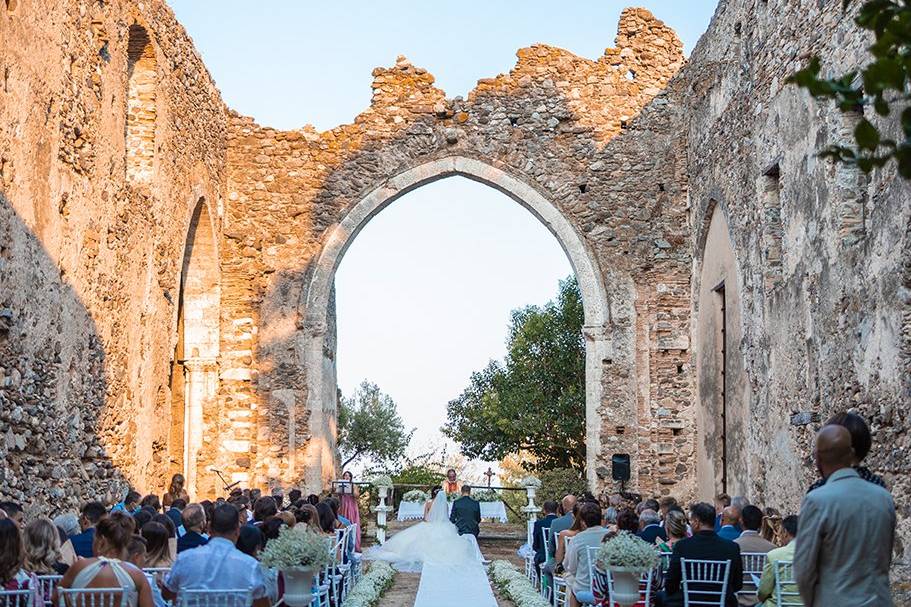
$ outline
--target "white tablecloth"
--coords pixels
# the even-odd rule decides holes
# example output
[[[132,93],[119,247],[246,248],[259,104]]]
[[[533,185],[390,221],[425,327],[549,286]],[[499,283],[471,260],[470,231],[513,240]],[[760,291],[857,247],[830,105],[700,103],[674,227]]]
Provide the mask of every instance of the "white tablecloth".
[[[494,502],[480,502],[481,519],[496,519],[503,523],[508,521],[505,505],[501,500]],[[424,504],[420,503],[403,501],[400,504],[397,515],[398,521],[414,520],[423,518],[423,514]],[[449,505],[451,511],[451,502]]]

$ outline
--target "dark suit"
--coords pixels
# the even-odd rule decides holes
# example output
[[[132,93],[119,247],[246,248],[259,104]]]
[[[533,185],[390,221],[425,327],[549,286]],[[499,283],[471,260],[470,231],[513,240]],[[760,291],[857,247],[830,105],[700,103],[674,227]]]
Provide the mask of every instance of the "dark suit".
[[[476,537],[479,535],[479,524],[481,519],[479,503],[475,500],[468,496],[463,496],[453,503],[450,517],[450,521],[457,526],[459,535],[470,534]]]
[[[200,534],[194,531],[188,531],[177,540],[177,549],[178,553],[207,544],[208,540]]]
[[[182,524],[182,515],[181,511],[171,507],[165,514],[170,518],[174,525],[175,529],[179,529]]]
[[[638,537],[649,544],[655,544],[656,538],[660,537],[663,541],[667,541],[668,539],[667,535],[664,529],[661,525],[656,523],[648,526],[637,534]]]
[[[554,514],[548,514],[543,518],[536,521],[533,527],[533,542],[532,547],[535,553],[534,564],[542,564],[545,560],[545,548],[543,538],[542,529],[550,529],[551,523],[558,517]]]
[[[70,541],[76,555],[85,558],[90,558],[94,557],[93,544],[95,532],[95,527],[90,527],[82,532],[71,537]]]
[[[738,603],[734,593],[742,589],[743,580],[742,565],[739,545],[731,541],[719,538],[713,530],[697,532],[693,537],[680,540],[674,544],[664,592],[660,603],[667,607],[683,605],[681,558],[701,560],[731,561],[728,573],[726,607],[737,607]],[[695,600],[711,600],[711,595],[700,596],[696,595]],[[713,586],[711,590],[717,590],[717,586]],[[691,584],[691,589],[697,586]]]

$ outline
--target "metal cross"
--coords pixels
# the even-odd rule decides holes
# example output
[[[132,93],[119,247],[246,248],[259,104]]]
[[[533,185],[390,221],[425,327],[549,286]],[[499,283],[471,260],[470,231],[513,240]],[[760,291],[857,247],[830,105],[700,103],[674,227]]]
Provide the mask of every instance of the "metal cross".
[[[492,478],[495,474],[489,466],[488,470],[484,474],[487,478],[487,486],[490,487],[491,485],[491,480]]]

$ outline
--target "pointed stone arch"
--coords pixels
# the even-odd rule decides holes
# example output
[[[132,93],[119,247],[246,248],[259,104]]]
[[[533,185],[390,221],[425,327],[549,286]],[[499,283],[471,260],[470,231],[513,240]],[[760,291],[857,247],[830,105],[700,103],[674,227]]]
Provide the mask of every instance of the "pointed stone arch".
[[[610,358],[611,351],[607,328],[610,322],[610,310],[602,272],[594,254],[573,225],[556,206],[535,188],[503,170],[481,161],[463,156],[450,156],[414,166],[390,178],[361,198],[327,234],[320,255],[311,270],[304,296],[303,350],[301,354],[307,374],[306,409],[309,415],[310,440],[307,445],[304,462],[289,461],[289,470],[296,470],[302,463],[307,487],[320,489],[335,472],[334,416],[337,390],[329,304],[333,294],[334,276],[348,247],[371,219],[400,197],[426,184],[452,176],[461,176],[489,186],[505,194],[528,210],[551,231],[568,257],[577,279],[583,300],[586,349],[586,439],[589,482],[594,486],[596,478],[596,459],[601,450],[600,440],[601,422],[598,412],[602,398],[602,361]],[[288,452],[293,459],[297,445],[289,444]],[[288,441],[295,444],[296,438],[292,435]],[[314,440],[318,436],[329,440]]]

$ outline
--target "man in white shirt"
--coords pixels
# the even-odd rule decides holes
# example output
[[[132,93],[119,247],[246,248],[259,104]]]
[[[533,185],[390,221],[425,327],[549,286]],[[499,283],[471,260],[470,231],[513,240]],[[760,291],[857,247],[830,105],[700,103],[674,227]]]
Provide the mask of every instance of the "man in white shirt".
[[[174,601],[183,590],[249,589],[252,593],[253,607],[269,607],[270,603],[265,584],[258,561],[238,550],[235,546],[240,530],[240,518],[238,509],[229,503],[217,507],[209,527],[210,539],[206,545],[180,553],[162,586],[162,595],[165,600]]]
[[[607,529],[601,526],[601,512],[600,507],[597,503],[585,502],[579,506],[578,516],[584,528],[573,537],[564,562],[567,584],[571,588],[569,607],[577,607],[583,603],[593,603],[594,599],[591,589],[591,579],[587,548],[600,546]]]

